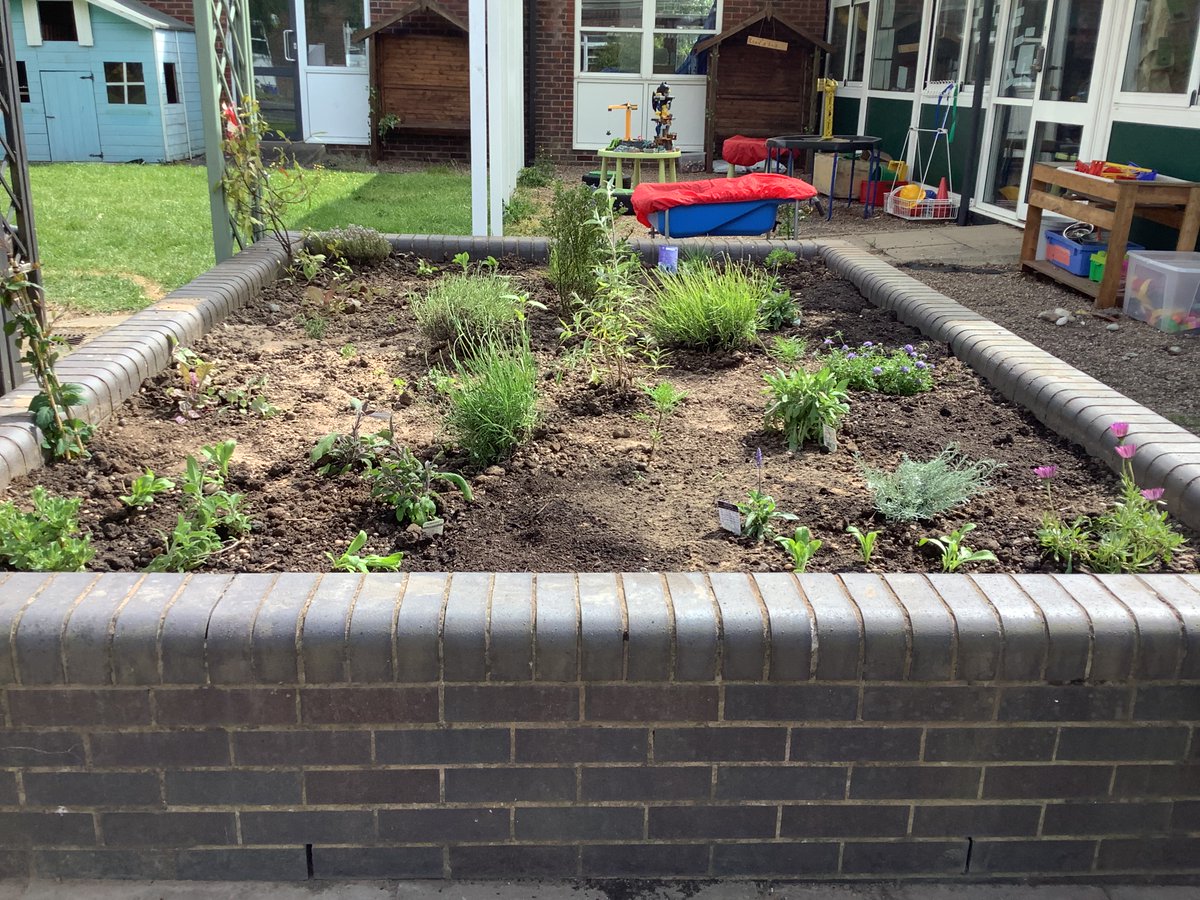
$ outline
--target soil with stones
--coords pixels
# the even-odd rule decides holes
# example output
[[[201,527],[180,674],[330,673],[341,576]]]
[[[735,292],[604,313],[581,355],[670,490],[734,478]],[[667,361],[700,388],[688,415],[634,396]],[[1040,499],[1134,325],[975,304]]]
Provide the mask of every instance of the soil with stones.
[[[1066,514],[1099,514],[1113,501],[1117,486],[1112,474],[993,391],[969,368],[865,300],[855,288],[818,264],[797,263],[784,270],[783,281],[804,309],[801,323],[790,331],[815,349],[826,336],[840,334],[847,343],[920,344],[935,367],[935,390],[909,398],[854,392],[835,454],[811,448],[789,455],[781,435],[762,429],[764,373],[776,366],[760,345],[729,353],[672,355],[666,377],[688,394],[680,410],[666,425],[664,445],[651,457],[648,426],[635,415],[650,409],[644,397],[621,403],[565,364],[553,295],[541,270],[515,263],[503,266],[519,287],[548,308],[531,312],[530,330],[540,369],[540,423],[529,441],[499,465],[482,470],[469,466],[442,425],[443,409],[427,375],[443,354],[424,340],[409,309],[409,296],[430,286],[413,258],[395,257],[362,275],[372,290],[359,309],[334,316],[323,339],[308,338],[297,322],[306,307],[303,285],[279,282],[193,347],[201,357],[216,362],[219,382],[233,387],[263,376],[278,415],[264,420],[222,409],[181,425],[167,391],[179,377],[170,371],[147,383],[92,439],[92,459],[45,469],[14,485],[9,493],[23,502],[32,483],[84,499],[80,522],[94,537],[96,570],[141,569],[160,551],[181,507],[178,493],[163,496],[145,514],[132,514],[116,499],[145,467],[178,480],[185,456],[221,439],[238,441],[229,480],[245,494],[255,529],[207,563],[208,571],[328,570],[326,551],[340,553],[361,528],[369,532],[368,553],[403,551],[406,570],[788,570],[789,558],[772,544],[752,545],[717,528],[716,501],[741,501],[759,482],[752,455],[761,447],[766,461],[760,486],[824,542],[809,571],[864,570],[847,525],[881,531],[872,571],[931,571],[939,564],[917,541],[973,521],[972,547],[993,550],[1000,562],[977,565],[975,571],[1048,572],[1034,537],[1043,510],[1044,490],[1030,471],[1037,465],[1058,464],[1053,504]],[[311,466],[308,454],[318,437],[351,428],[350,398],[363,398],[376,412],[364,428],[380,430],[391,420],[398,440],[426,458],[443,451],[440,468],[464,472],[476,491],[473,504],[449,490],[444,498],[445,533],[431,538],[400,526],[391,511],[373,502],[359,476],[321,477]],[[990,491],[930,522],[889,523],[876,514],[858,464],[892,468],[904,454],[925,460],[955,441],[968,457],[1002,462]],[[1195,570],[1195,555],[1186,551],[1175,558],[1175,570]],[[396,378],[407,379],[407,391],[397,395]]]

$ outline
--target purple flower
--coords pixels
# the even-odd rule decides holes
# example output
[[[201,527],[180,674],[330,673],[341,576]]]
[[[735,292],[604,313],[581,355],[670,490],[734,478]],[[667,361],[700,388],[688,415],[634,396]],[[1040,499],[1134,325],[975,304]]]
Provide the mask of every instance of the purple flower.
[[[849,352],[846,356],[846,359],[855,359],[857,358],[857,354],[853,352]]]
[[[1117,439],[1123,439],[1129,434],[1129,423],[1125,422],[1114,422],[1109,428]]]
[[[1145,489],[1140,492],[1145,499],[1151,501],[1156,501],[1160,500],[1164,493],[1164,487],[1157,487],[1159,488]]]
[[[916,368],[921,369],[925,369],[928,367],[926,363],[922,361],[916,361]]]
[[[910,355],[914,354],[915,352],[914,346],[910,344],[906,344],[903,348],[906,353]]]
[[[823,346],[832,346],[834,342],[831,337],[827,337],[823,342]]]
[[[870,348],[874,345],[872,341],[864,341],[862,345],[865,348]]]
[[[874,366],[871,372],[875,375],[879,375],[883,374],[883,368],[879,366]]]
[[[1040,479],[1044,480],[1054,478],[1058,472],[1058,465],[1046,465],[1033,468],[1034,474]]]
[[[907,366],[902,366],[901,368],[901,372],[905,374],[909,374],[911,372],[911,368]]]
[[[754,457],[754,462],[757,469],[761,470],[763,467],[763,453],[761,448],[757,448]]]
[[[1115,448],[1118,455],[1122,458],[1126,460],[1132,459],[1136,451],[1136,444],[1119,445]]]
[[[844,352],[849,350],[849,346],[843,343],[840,349]]]

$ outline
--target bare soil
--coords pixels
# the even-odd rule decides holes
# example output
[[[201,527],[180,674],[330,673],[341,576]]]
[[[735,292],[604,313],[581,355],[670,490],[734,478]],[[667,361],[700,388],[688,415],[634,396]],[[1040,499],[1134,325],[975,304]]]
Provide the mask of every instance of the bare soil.
[[[540,423],[531,439],[496,469],[471,468],[442,426],[442,407],[426,376],[442,355],[424,341],[409,310],[408,297],[429,286],[415,259],[396,257],[362,275],[375,291],[360,310],[334,317],[323,340],[307,338],[296,320],[304,307],[303,286],[279,282],[195,346],[197,354],[217,362],[222,384],[237,385],[266,375],[268,396],[281,412],[265,421],[224,409],[180,425],[166,391],[179,377],[170,371],[147,383],[92,440],[92,459],[42,470],[9,490],[22,501],[33,484],[84,498],[81,519],[97,547],[94,570],[141,569],[160,551],[180,509],[178,494],[164,496],[145,514],[132,514],[116,499],[143,469],[178,478],[187,455],[221,439],[237,440],[230,481],[247,495],[254,531],[206,565],[208,571],[327,570],[326,551],[340,552],[361,528],[369,533],[368,553],[404,550],[407,570],[787,570],[790,560],[775,546],[750,544],[718,529],[715,502],[742,500],[759,479],[751,458],[762,447],[766,462],[761,487],[824,541],[810,571],[863,570],[847,525],[881,531],[873,571],[935,571],[938,560],[916,547],[920,536],[940,535],[968,521],[978,524],[971,546],[995,551],[1000,562],[980,565],[977,571],[1048,572],[1033,536],[1043,510],[1043,488],[1030,472],[1035,465],[1058,464],[1054,504],[1067,514],[1099,514],[1115,497],[1115,480],[1106,467],[1082,454],[994,392],[969,368],[865,300],[855,288],[818,264],[798,263],[785,270],[784,281],[803,307],[803,323],[789,331],[815,349],[826,336],[840,334],[848,343],[921,344],[935,367],[935,390],[911,398],[854,392],[836,454],[812,448],[789,455],[781,435],[763,430],[763,374],[775,366],[761,345],[718,355],[675,353],[663,375],[689,394],[679,413],[667,423],[665,444],[651,458],[647,426],[634,415],[649,410],[645,399],[622,402],[565,365],[553,295],[541,270],[513,262],[504,266],[521,288],[550,309],[531,314],[532,341],[541,372]],[[351,428],[350,398],[366,398],[376,411],[367,430],[383,428],[391,417],[399,440],[424,457],[443,452],[441,467],[465,473],[476,491],[474,504],[449,491],[445,499],[446,533],[432,538],[403,529],[391,511],[372,502],[360,477],[321,478],[308,462],[309,451],[321,435]],[[924,460],[955,441],[969,457],[1002,462],[991,491],[929,523],[888,523],[875,513],[858,465],[894,466],[904,453]],[[1195,557],[1186,551],[1173,563],[1176,570],[1195,570]],[[398,376],[412,385],[404,398],[392,386]]]

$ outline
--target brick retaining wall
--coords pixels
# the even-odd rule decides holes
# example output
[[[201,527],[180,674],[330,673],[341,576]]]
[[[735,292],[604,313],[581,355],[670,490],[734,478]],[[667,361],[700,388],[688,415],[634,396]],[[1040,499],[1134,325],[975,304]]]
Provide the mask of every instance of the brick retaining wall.
[[[0,575],[0,709],[0,876],[267,879],[374,877],[797,877],[817,879],[1192,878],[1200,872],[1200,576],[713,575],[602,575]]]

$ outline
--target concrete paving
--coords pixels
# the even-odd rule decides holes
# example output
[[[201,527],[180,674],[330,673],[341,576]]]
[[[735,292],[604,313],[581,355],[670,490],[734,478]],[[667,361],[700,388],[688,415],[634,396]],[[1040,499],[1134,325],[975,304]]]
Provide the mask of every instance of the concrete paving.
[[[636,883],[625,881],[568,883],[564,882],[474,882],[438,881],[277,884],[262,882],[31,881],[26,883],[0,882],[0,900],[76,900],[82,896],[92,900],[238,900],[251,897],[257,900],[1200,900],[1200,886],[1044,885],[860,884],[851,885],[727,882]]]
[[[842,238],[879,256],[893,264],[931,261],[960,265],[1009,265],[1018,262],[1022,236],[1021,230],[1005,224],[992,224],[964,227],[949,225],[938,227],[915,225],[907,230],[891,230],[846,236]]]

